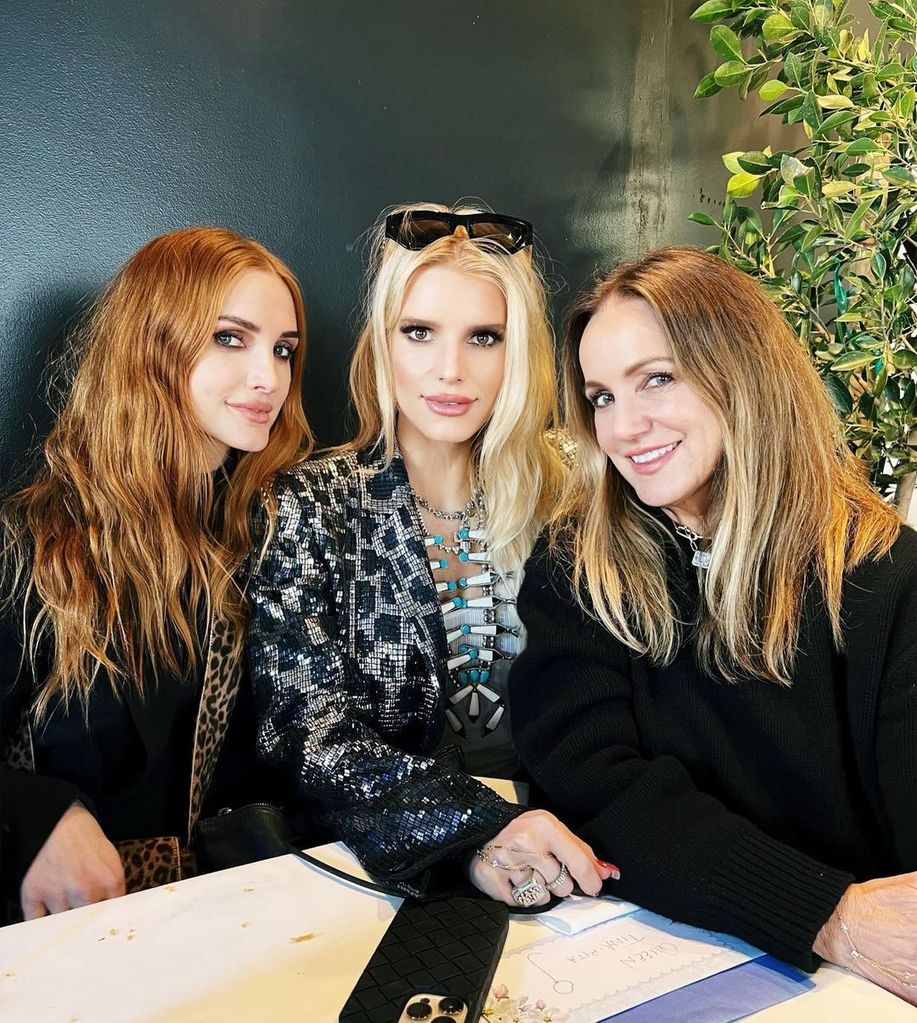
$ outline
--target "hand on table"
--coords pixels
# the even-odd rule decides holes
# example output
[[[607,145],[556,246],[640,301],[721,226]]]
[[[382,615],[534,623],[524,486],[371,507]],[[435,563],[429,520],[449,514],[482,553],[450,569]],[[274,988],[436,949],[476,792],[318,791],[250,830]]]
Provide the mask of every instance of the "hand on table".
[[[21,885],[20,896],[24,918],[28,920],[116,897],[125,894],[124,870],[117,850],[107,838],[93,815],[80,802],[73,802],[61,817],[30,866]]]
[[[828,961],[846,967],[911,1003],[917,1006],[917,871],[892,877],[875,879],[848,887],[833,914],[820,931],[813,950]]]
[[[552,895],[564,898],[571,894],[575,883],[585,894],[598,895],[604,880],[616,873],[616,867],[597,861],[590,846],[575,836],[554,815],[543,810],[530,810],[515,818],[471,859],[468,870],[472,883],[486,895],[510,905],[542,905],[547,903]],[[514,898],[513,891],[535,880],[536,886],[529,889],[528,896]]]

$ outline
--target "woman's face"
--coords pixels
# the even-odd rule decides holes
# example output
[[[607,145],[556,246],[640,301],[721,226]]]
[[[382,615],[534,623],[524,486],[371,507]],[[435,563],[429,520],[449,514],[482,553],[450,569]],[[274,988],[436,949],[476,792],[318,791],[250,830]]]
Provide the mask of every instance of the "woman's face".
[[[208,452],[211,468],[221,465],[230,450],[260,451],[267,445],[269,434],[289,391],[291,376],[291,357],[299,342],[295,308],[291,294],[281,278],[269,271],[249,270],[240,275],[228,294],[208,345],[192,369],[189,382],[191,400],[200,424],[209,436]]]
[[[716,417],[691,386],[679,377],[666,337],[651,307],[643,299],[614,297],[604,303],[588,322],[581,341],[579,355],[585,394],[594,410],[594,424],[598,444],[644,504],[666,509],[676,521],[703,533],[703,521],[710,505],[711,481],[723,454],[723,435]]]
[[[505,356],[506,301],[500,288],[494,283],[441,265],[421,270],[408,285],[398,321],[388,338],[398,411],[398,435],[401,446],[410,445],[412,438],[457,444],[467,444],[489,419],[503,380]]]

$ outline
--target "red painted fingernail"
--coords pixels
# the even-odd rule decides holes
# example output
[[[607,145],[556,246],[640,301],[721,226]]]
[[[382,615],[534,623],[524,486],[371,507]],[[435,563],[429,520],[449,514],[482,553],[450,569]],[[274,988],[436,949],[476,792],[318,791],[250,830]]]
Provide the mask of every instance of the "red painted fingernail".
[[[609,877],[615,880],[619,880],[621,876],[620,869],[614,864],[599,860],[596,861],[597,866],[607,873]]]

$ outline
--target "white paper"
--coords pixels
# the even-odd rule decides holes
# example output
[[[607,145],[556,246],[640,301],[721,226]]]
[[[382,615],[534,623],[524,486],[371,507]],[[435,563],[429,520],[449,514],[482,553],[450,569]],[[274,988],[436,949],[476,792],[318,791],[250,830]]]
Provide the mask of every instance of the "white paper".
[[[761,954],[758,950],[730,938],[682,925],[643,910],[599,925],[575,935],[543,939],[505,955],[498,967],[485,1018],[491,1023],[504,1023],[514,1019],[548,1021],[552,1023],[597,1023],[618,1012],[737,965]]]
[[[637,912],[640,908],[632,903],[605,897],[597,898],[582,896],[568,896],[552,909],[538,914],[537,921],[560,934],[573,935],[611,920]]]

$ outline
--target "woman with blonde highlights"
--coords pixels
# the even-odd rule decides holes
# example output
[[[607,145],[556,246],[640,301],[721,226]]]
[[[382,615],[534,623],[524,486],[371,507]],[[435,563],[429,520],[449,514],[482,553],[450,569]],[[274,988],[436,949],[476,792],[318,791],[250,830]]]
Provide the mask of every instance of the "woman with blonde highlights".
[[[396,208],[376,225],[363,330],[351,366],[351,386],[360,429],[351,444],[282,475],[277,484],[278,526],[254,585],[249,647],[254,692],[260,711],[262,753],[290,775],[327,825],[355,851],[371,874],[414,894],[431,888],[430,866],[465,863],[474,884],[497,899],[529,905],[572,892],[571,874],[585,890],[598,891],[601,875],[589,849],[548,814],[509,804],[469,774],[511,779],[518,771],[506,699],[507,669],[523,643],[514,606],[522,565],[558,494],[562,466],[545,433],[554,421],[553,355],[543,290],[531,253],[531,224],[479,209],[425,205]]]
[[[665,248],[599,278],[569,309],[562,356],[566,419],[579,451],[564,502],[528,564],[519,607],[531,640],[513,671],[514,731],[522,759],[559,813],[602,853],[613,849],[625,875],[615,893],[686,922],[735,934],[808,970],[818,955],[851,967],[914,1002],[917,873],[917,830],[917,537],[874,492],[847,447],[823,383],[778,310],[752,279],[713,256],[690,248]]]
[[[299,397],[306,327],[301,295],[292,271],[259,244],[222,228],[188,228],[157,237],[133,255],[104,290],[77,338],[74,353],[78,365],[66,403],[44,446],[43,464],[34,481],[3,504],[4,615],[0,635],[3,744],[3,887],[20,901],[26,918],[85,904],[178,876],[178,845],[186,847],[209,786],[238,686],[241,634],[245,616],[243,564],[255,539],[250,522],[260,492],[275,472],[301,456],[311,440]]]

